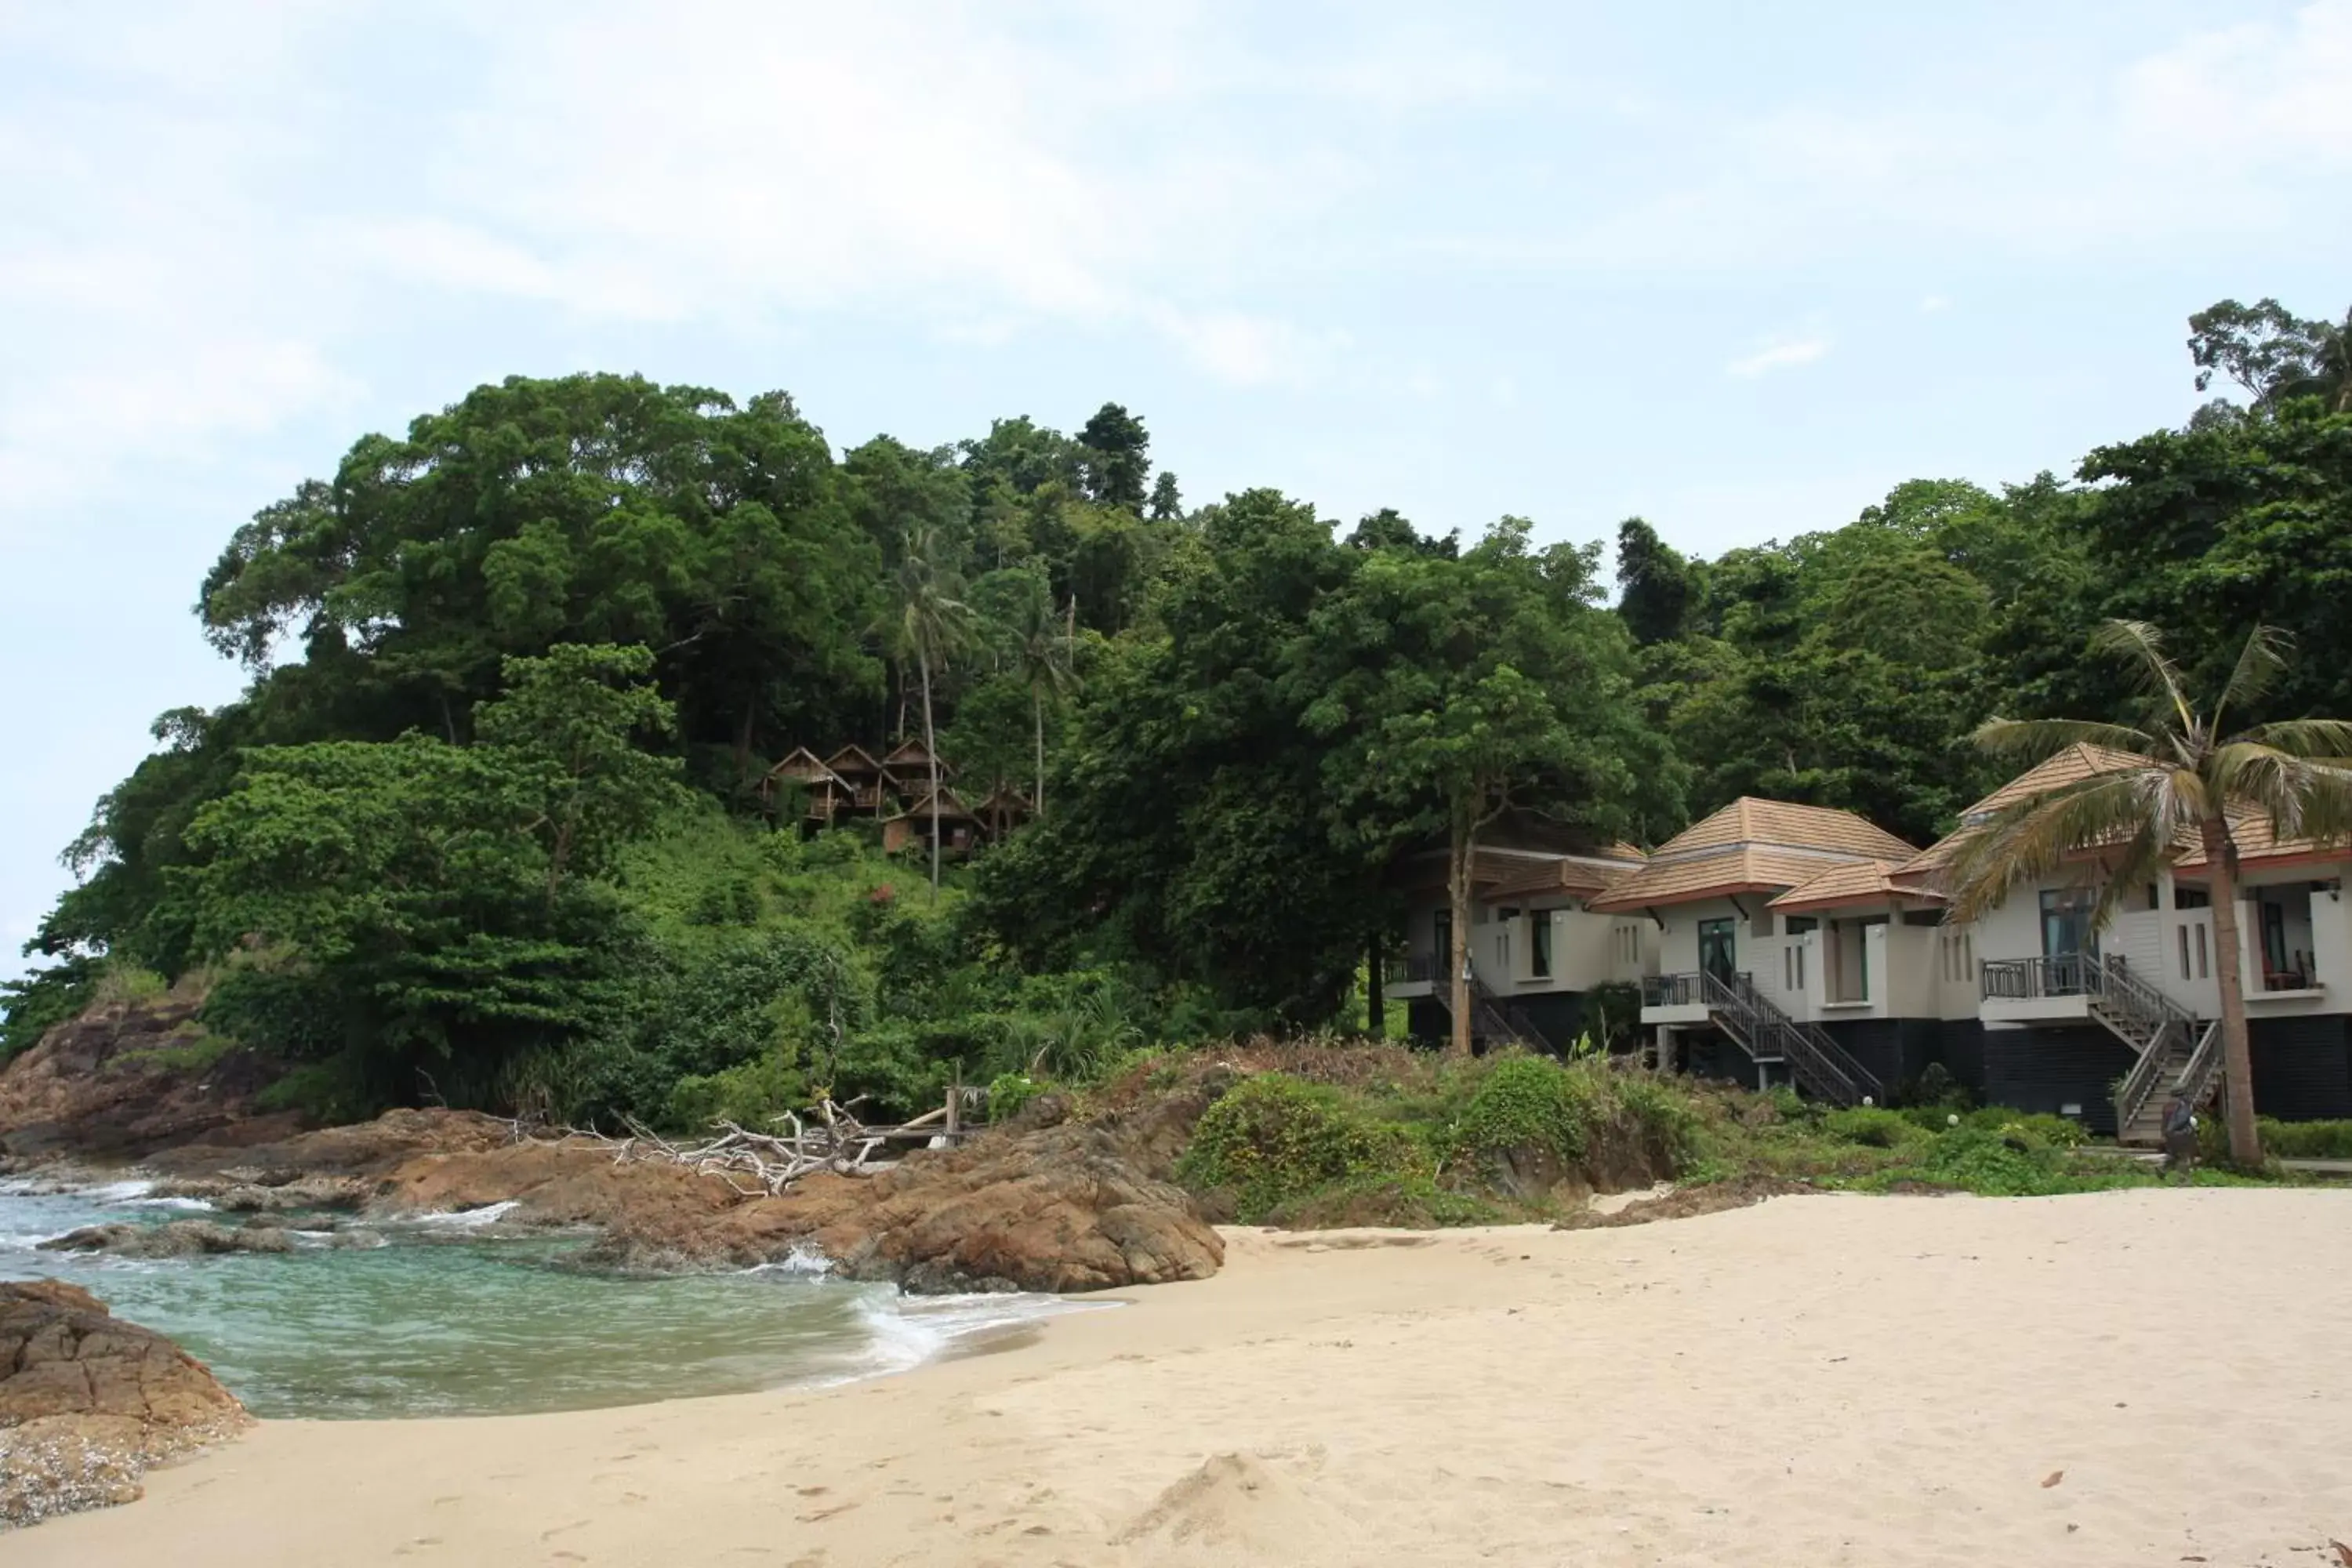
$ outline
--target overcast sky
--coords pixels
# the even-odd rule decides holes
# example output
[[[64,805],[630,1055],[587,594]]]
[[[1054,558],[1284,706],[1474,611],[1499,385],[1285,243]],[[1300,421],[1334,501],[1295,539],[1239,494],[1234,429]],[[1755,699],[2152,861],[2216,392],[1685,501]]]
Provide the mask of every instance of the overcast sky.
[[[1636,511],[1697,552],[1839,524],[1906,477],[2021,480],[2193,407],[2182,318],[2218,297],[2276,295],[2310,315],[2352,305],[2352,0],[1990,0],[1948,4],[1144,4],[478,3],[165,5],[0,0],[0,675],[9,720],[0,773],[0,974],[61,885],[56,853],[143,750],[153,714],[236,691],[187,610],[230,530],[350,446],[500,375],[610,368],[750,394],[781,386],[843,447],[882,431],[930,446],[1020,413],[1068,428],[1108,398],[1140,412],[1191,500],[1273,484],[1345,521],[1387,504],[1438,530],[1528,514],[1543,537],[1597,538]]]

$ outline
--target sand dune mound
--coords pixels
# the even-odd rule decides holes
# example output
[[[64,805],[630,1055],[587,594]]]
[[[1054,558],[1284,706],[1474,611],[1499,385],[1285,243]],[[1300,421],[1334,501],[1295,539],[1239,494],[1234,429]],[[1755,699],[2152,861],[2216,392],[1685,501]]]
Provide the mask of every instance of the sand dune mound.
[[[1130,1548],[1132,1561],[1147,1563],[1222,1563],[1261,1555],[1303,1562],[1357,1542],[1357,1530],[1345,1510],[1318,1483],[1318,1464],[1236,1453],[1215,1455],[1163,1490],[1150,1507],[1113,1537],[1113,1544]]]

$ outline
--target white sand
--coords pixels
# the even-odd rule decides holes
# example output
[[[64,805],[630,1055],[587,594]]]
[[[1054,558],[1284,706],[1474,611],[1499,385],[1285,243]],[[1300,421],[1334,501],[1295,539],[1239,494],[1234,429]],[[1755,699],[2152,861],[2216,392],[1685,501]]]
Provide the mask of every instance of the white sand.
[[[1799,1198],[1700,1219],[1610,1231],[1279,1237],[1242,1231],[1215,1280],[1135,1293],[1135,1307],[1056,1321],[1032,1345],[852,1387],[510,1419],[272,1425],[211,1456],[152,1476],[146,1501],[0,1536],[0,1568],[110,1564],[311,1568],[357,1564],[1096,1564],[1675,1563],[1822,1568],[1835,1564],[2329,1564],[2328,1537],[2352,1541],[2352,1193],[2165,1190],[2040,1201]]]

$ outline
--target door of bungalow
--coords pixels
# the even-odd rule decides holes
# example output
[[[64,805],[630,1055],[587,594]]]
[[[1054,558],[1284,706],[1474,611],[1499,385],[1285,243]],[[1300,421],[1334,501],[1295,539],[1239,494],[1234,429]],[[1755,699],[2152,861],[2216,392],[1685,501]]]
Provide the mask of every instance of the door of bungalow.
[[[1737,968],[1735,921],[1729,917],[1699,921],[1697,929],[1699,962],[1702,972],[1715,977],[1727,985],[1733,982]]]

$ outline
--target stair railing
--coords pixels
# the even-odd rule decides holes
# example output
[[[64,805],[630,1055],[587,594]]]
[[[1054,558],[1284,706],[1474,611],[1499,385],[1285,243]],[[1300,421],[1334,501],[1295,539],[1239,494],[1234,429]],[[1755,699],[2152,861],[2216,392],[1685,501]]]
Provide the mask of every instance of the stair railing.
[[[2174,1055],[2168,1044],[2173,1037],[2170,1024],[2142,1051],[2134,1066],[2117,1088],[2115,1099],[2118,1132],[2129,1129],[2154,1093]]]
[[[1883,1102],[1885,1090],[1874,1077],[1817,1026],[1793,1019],[1755,988],[1751,975],[1741,973],[1727,981],[1709,972],[1701,980],[1708,1008],[1725,1016],[1752,1054],[1760,1060],[1776,1057],[1788,1062],[1798,1083],[1843,1106],[1859,1105],[1865,1098]]]
[[[2212,1089],[2220,1072],[2223,1053],[2221,1023],[2218,1019],[2208,1023],[2199,1042],[2174,1084],[2174,1089],[2193,1107],[2202,1104]]]

